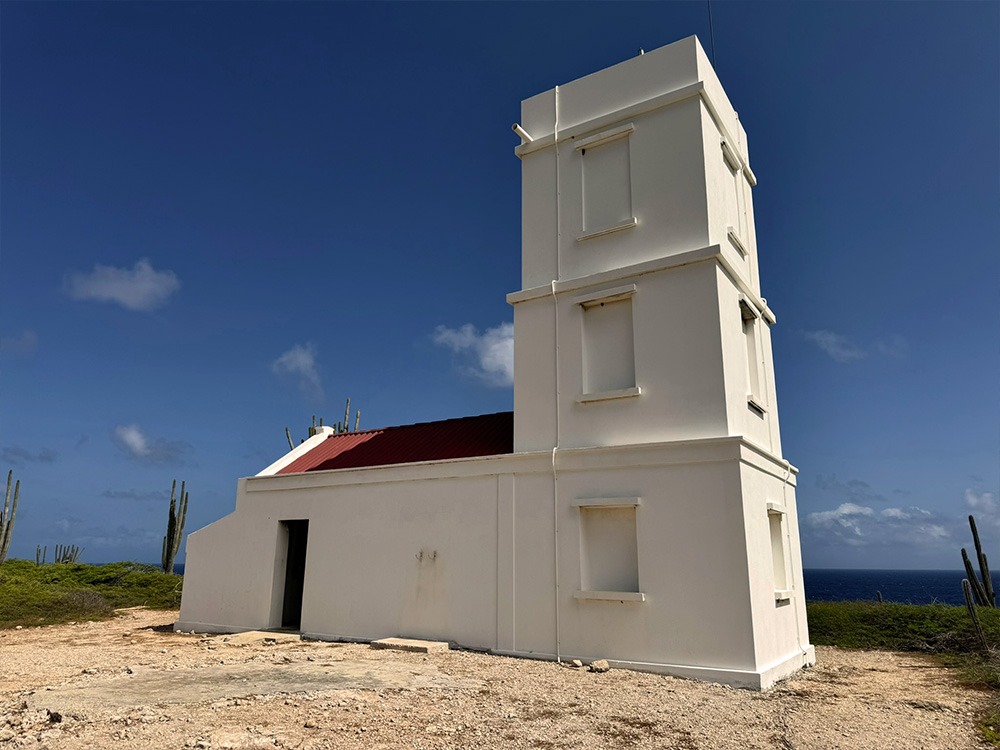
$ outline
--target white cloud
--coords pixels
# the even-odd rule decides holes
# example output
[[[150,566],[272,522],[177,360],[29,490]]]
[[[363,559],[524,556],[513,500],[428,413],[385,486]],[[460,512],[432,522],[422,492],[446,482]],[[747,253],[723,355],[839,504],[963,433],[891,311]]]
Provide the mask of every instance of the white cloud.
[[[964,495],[966,505],[969,511],[975,515],[980,524],[1000,529],[1000,504],[995,494],[991,492],[977,492],[971,489],[966,489]]]
[[[933,545],[950,540],[952,535],[945,523],[937,523],[929,511],[916,507],[901,508],[897,507],[886,508],[877,513],[871,507],[858,505],[854,503],[844,503],[834,510],[809,513],[805,518],[804,530],[809,543],[838,543],[853,547],[887,545],[908,546]]]
[[[807,331],[804,337],[814,343],[835,361],[845,363],[863,359],[867,353],[845,336],[837,333],[825,330]]]
[[[171,464],[180,463],[190,448],[186,443],[179,441],[171,441],[147,436],[137,424],[116,426],[112,433],[113,440],[128,457],[145,463],[162,464]]]
[[[909,343],[905,338],[897,334],[892,336],[887,340],[879,341],[870,346],[862,346],[857,344],[845,335],[826,330],[806,331],[805,338],[814,343],[836,362],[847,363],[863,359],[874,353],[882,356],[898,358],[905,357],[909,351]]]
[[[38,343],[38,337],[35,331],[29,330],[24,330],[20,335],[14,335],[0,336],[0,355],[4,355],[15,358],[29,358],[36,352]]]
[[[66,283],[70,296],[74,299],[117,303],[130,310],[150,311],[164,305],[169,297],[180,288],[180,281],[171,270],[157,271],[151,265],[148,259],[140,259],[132,269],[97,264],[91,273],[74,272],[67,277]]]
[[[150,451],[146,438],[139,426],[134,424],[125,426],[117,426],[114,432],[115,436],[121,445],[135,457],[144,457],[148,455]]]
[[[875,514],[872,508],[849,503],[843,503],[835,510],[809,513],[806,521],[811,525],[829,528],[835,525],[851,530],[858,535],[862,535],[861,527],[857,519],[858,516],[871,516]]]
[[[471,324],[466,324],[455,330],[442,325],[436,328],[432,338],[435,343],[446,347],[459,354],[471,355],[474,361],[473,365],[464,367],[463,371],[496,386],[511,386],[513,382],[513,357],[514,353],[513,324],[504,322],[481,333]]]
[[[977,493],[970,489],[965,489],[965,499],[967,507],[972,510],[977,510],[990,515],[996,513],[998,506],[997,500],[992,492],[987,492]]]
[[[326,398],[317,366],[315,347],[311,342],[304,345],[295,345],[272,363],[272,370],[276,373],[296,377],[300,391],[308,398],[315,401],[322,401]]]
[[[888,518],[892,518],[904,520],[907,520],[911,518],[910,514],[900,508],[887,508],[881,511],[881,516]]]

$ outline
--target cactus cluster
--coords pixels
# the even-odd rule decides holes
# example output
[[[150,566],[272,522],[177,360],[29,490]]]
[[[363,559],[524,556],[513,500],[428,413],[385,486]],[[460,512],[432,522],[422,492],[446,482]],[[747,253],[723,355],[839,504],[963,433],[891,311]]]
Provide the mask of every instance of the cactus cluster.
[[[64,545],[56,544],[53,562],[54,564],[67,563],[77,563],[84,549],[76,545]],[[36,556],[35,558],[36,566],[40,567],[45,565],[47,561],[47,545],[36,545]]]
[[[967,577],[962,580],[962,587],[967,609],[970,616],[979,646],[985,653],[990,650],[978,616],[977,607],[996,608],[996,598],[986,556],[982,549],[978,532],[974,517],[970,514],[969,518],[980,574],[978,578],[965,548],[960,549]]]
[[[976,556],[980,571],[980,577],[977,576],[966,549],[962,548],[961,553],[965,570],[969,581],[972,594],[976,605],[992,608],[996,606],[996,599],[986,556],[983,552],[974,516],[970,515],[969,520],[975,548]]]
[[[0,565],[5,561],[9,546],[17,510],[19,496],[20,480],[17,480],[13,490],[13,503],[11,504],[12,469],[8,473],[5,500],[2,512],[0,512]]]
[[[76,545],[64,545],[56,544],[53,562],[56,564],[67,563],[74,563],[78,562],[82,549]],[[37,561],[37,551],[36,553],[36,563]]]
[[[354,425],[352,430],[350,424],[350,405],[351,401],[348,396],[346,403],[344,419],[342,422],[337,422],[334,426],[335,434],[342,434],[350,432],[358,432],[360,424],[360,409],[356,411]],[[316,435],[323,426],[323,419],[321,416],[317,426],[317,420],[314,415],[312,419],[312,424],[309,430],[309,437]],[[296,448],[288,427],[285,427],[285,434],[290,450]],[[305,441],[300,439],[300,443]]]
[[[175,498],[176,488],[176,479],[172,484],[167,531],[163,539],[162,556],[162,570],[166,573],[173,573],[174,567],[174,562],[182,541],[188,503],[188,494],[185,489],[185,484],[182,480],[179,499]]]

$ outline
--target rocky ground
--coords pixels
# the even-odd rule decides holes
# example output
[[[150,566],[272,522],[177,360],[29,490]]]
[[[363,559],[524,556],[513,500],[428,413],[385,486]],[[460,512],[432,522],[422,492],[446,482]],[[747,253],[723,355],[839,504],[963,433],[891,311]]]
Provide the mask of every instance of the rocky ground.
[[[918,655],[818,648],[818,665],[768,692],[756,693],[667,677],[616,670],[598,673],[542,662],[455,651],[428,655],[373,649],[367,646],[173,633],[176,612],[129,610],[113,621],[0,631],[0,748],[228,748],[234,750],[286,748],[666,748],[708,750],[764,748],[832,750],[836,748],[957,750],[983,747],[974,725],[985,694],[958,685],[949,670]]]

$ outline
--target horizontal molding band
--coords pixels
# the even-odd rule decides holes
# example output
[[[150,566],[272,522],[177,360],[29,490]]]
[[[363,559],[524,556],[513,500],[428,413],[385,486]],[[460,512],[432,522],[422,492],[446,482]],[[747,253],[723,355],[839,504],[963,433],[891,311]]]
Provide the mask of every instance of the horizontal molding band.
[[[349,485],[388,484],[399,482],[434,481],[443,479],[487,477],[506,475],[552,474],[553,451],[549,449],[490,456],[357,468],[338,469],[271,476],[256,476],[242,479],[238,496],[251,495],[260,492],[304,490]],[[724,436],[622,445],[555,449],[556,470],[570,472],[582,472],[612,468],[623,469],[662,466],[675,466],[738,461],[795,486],[798,469],[780,457],[740,436]]]
[[[768,323],[772,325],[776,323],[776,316],[768,307],[765,300],[754,291],[742,274],[724,254],[720,245],[716,244],[700,248],[685,251],[623,267],[571,279],[555,281],[550,285],[529,288],[507,294],[506,301],[511,305],[541,298],[584,289],[602,284],[635,277],[714,259],[723,267],[727,274]]]
[[[634,118],[640,115],[670,106],[695,97],[701,98],[721,135],[727,142],[730,149],[739,160],[745,176],[752,187],[758,183],[749,166],[749,160],[723,121],[718,107],[707,90],[703,81],[698,81],[651,98],[590,119],[558,131],[558,142],[573,141],[579,136],[611,126],[620,121]],[[532,133],[533,140],[515,147],[513,152],[520,158],[552,146],[556,143],[556,133],[547,133],[538,137]]]

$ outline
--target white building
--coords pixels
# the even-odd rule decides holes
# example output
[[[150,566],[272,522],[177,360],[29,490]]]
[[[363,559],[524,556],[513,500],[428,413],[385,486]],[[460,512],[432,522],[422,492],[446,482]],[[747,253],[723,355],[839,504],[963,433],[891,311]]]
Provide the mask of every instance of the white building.
[[[204,632],[288,627],[318,639],[368,640],[391,636],[434,638],[496,653],[551,659],[607,659],[614,665],[763,689],[815,659],[807,633],[795,498],[795,469],[782,457],[771,353],[773,314],[760,294],[747,141],[741,124],[696,38],[691,37],[522,101],[518,156],[522,162],[522,289],[506,297],[515,310],[515,412],[336,436],[327,427],[256,476],[239,481],[236,512],[189,536],[180,629]]]

